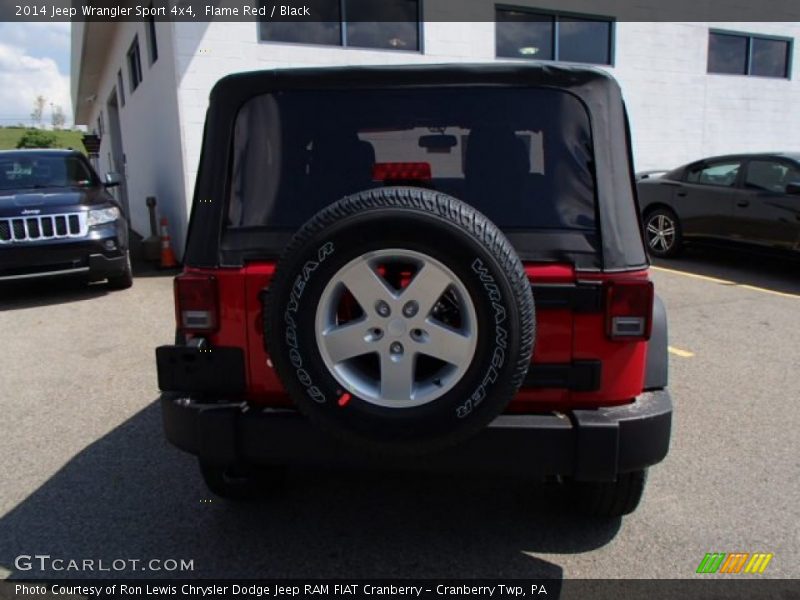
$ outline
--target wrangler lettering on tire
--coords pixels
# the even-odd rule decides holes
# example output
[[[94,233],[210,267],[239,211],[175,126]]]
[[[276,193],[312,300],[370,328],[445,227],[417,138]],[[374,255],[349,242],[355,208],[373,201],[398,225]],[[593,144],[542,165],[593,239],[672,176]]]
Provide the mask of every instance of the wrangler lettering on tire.
[[[295,235],[278,264],[264,301],[265,344],[278,374],[299,409],[318,426],[341,439],[379,451],[404,454],[427,451],[452,444],[473,435],[501,413],[521,385],[530,363],[534,337],[534,309],[530,286],[521,263],[505,236],[484,215],[453,197],[417,188],[388,186],[344,198],[314,215]]]

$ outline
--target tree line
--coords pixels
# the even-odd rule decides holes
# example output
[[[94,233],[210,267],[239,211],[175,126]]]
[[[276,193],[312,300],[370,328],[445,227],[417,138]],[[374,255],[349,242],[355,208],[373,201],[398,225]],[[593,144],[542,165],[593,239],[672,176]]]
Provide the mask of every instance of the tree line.
[[[41,127],[44,119],[44,112],[47,102],[45,96],[39,95],[34,101],[34,107],[30,116],[35,127]],[[66,118],[62,106],[51,104],[51,124],[54,129],[61,129],[65,126]]]

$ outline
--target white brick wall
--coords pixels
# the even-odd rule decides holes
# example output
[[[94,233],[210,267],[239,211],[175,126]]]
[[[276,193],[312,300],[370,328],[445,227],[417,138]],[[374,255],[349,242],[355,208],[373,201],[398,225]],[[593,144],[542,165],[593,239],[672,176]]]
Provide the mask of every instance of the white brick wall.
[[[716,154],[778,150],[800,150],[800,115],[791,109],[800,99],[800,83],[795,71],[791,80],[706,73],[709,28],[792,37],[800,35],[800,27],[795,23],[673,23],[619,22],[616,27],[616,65],[609,70],[620,81],[630,113],[637,169],[668,168],[702,157]],[[798,47],[795,43],[793,65],[798,65]]]
[[[113,170],[109,158],[112,151],[109,117],[107,102],[117,84],[117,72],[122,69],[126,103],[119,111],[123,148],[126,158],[126,176],[131,225],[135,231],[145,236],[149,235],[149,214],[145,203],[147,196],[156,196],[160,215],[169,217],[173,241],[177,248],[182,248],[187,222],[187,191],[193,188],[193,181],[184,186],[183,148],[180,143],[180,120],[177,99],[172,39],[173,27],[172,23],[156,23],[159,58],[153,65],[149,64],[146,32],[144,23],[120,23],[106,56],[101,81],[86,124],[90,131],[95,130],[98,116],[102,110],[105,128],[99,154],[99,170],[101,174]],[[131,93],[127,54],[135,35],[138,35],[143,77],[137,88]]]

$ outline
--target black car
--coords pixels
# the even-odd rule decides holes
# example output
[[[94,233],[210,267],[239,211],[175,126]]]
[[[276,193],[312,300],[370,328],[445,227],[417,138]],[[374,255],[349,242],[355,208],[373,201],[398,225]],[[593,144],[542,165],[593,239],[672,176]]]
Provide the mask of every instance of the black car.
[[[132,275],[128,244],[128,225],[120,206],[105,188],[119,184],[113,175],[109,175],[106,182],[102,182],[84,155],[74,150],[31,150],[0,151],[0,282],[60,275],[81,275],[92,281],[107,279],[110,288],[121,289],[132,286]]]
[[[800,251],[800,153],[765,153],[714,157],[691,163],[668,172],[661,177],[640,179],[637,184],[648,250],[654,257],[671,257],[677,254],[685,242],[705,240],[743,243],[773,250]]]

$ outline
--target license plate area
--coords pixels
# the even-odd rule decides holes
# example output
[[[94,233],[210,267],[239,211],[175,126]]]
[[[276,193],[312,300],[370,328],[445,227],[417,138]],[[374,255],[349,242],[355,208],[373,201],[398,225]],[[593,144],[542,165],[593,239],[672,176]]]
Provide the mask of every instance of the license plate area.
[[[194,393],[198,394],[237,395],[244,393],[246,387],[243,349],[233,347],[217,347],[200,349],[181,346],[163,346],[156,349],[158,380],[159,388],[163,391]]]

